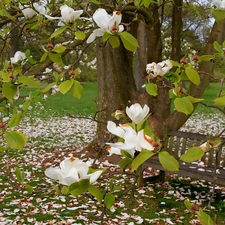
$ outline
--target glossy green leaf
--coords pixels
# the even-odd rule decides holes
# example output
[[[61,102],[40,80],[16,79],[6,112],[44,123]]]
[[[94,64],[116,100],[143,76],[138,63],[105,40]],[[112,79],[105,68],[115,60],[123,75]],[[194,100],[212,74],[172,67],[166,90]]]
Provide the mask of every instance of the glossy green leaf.
[[[147,150],[142,150],[134,159],[131,165],[132,169],[133,170],[137,170],[138,167],[148,159],[154,155],[155,154],[151,151]]]
[[[105,196],[104,201],[106,208],[109,209],[112,207],[115,201],[115,196],[111,193],[107,193]]]
[[[221,96],[223,97],[219,97],[215,99],[214,100],[215,104],[222,107],[223,106],[225,106],[225,96]]]
[[[203,55],[199,57],[199,62],[205,61],[209,61],[214,57],[212,55]]]
[[[213,44],[215,50],[219,52],[220,53],[224,52],[223,51],[222,47],[216,40]]]
[[[100,190],[100,189],[93,185],[89,185],[88,190],[90,194],[96,198],[99,203],[103,202],[102,201],[103,195]]]
[[[33,193],[33,189],[34,189],[31,185],[27,184],[26,185],[25,187],[28,193],[28,194],[32,194]]]
[[[121,169],[125,169],[129,166],[130,166],[133,160],[134,159],[129,158],[125,158],[121,160],[118,164],[119,165]]]
[[[120,41],[118,36],[113,35],[111,36],[110,36],[108,40],[110,44],[113,48],[116,48],[120,46]]]
[[[63,94],[67,93],[71,88],[73,85],[73,80],[67,80],[63,82],[59,85],[59,91]]]
[[[45,93],[49,91],[56,83],[54,82],[55,83],[51,83],[46,86],[42,91],[42,93]]]
[[[83,92],[83,87],[80,83],[79,81],[73,80],[73,83],[71,87],[70,91],[74,97],[79,98],[82,96]]]
[[[143,3],[146,8],[148,8],[151,3],[153,0],[143,0]]]
[[[212,13],[212,14],[216,21],[219,21],[225,18],[225,11],[223,10],[218,10],[214,9]]]
[[[48,52],[45,52],[42,56],[40,60],[40,62],[44,62],[47,58],[48,56]]]
[[[192,103],[188,97],[183,97],[179,98],[176,98],[174,101],[174,105],[177,111],[180,112],[187,114],[185,115],[191,114],[194,108],[193,109],[193,105]]]
[[[157,91],[158,89],[156,84],[152,83],[147,83],[145,88],[146,88],[147,93],[152,96],[157,96],[158,92]]]
[[[63,26],[59,28],[53,33],[52,33],[50,37],[51,39],[59,35],[65,31],[68,27],[66,24],[65,26]]]
[[[40,83],[39,81],[35,80],[33,79],[35,78],[31,78],[26,76],[21,76],[18,78],[18,82],[21,83],[26,86],[31,87],[38,87]]]
[[[197,147],[194,147],[189,149],[188,148],[187,152],[182,155],[181,154],[180,160],[181,160],[188,163],[193,162],[197,160],[201,159],[204,154],[204,152],[201,148]]]
[[[191,210],[192,205],[191,205],[190,201],[186,199],[184,202],[185,205],[188,210]]]
[[[61,193],[64,195],[68,195],[69,193],[69,188],[67,186],[63,186],[61,189]]]
[[[16,171],[15,171],[17,179],[20,184],[22,184],[24,180],[24,171],[23,171],[18,168],[16,168]]]
[[[82,31],[79,31],[75,32],[75,35],[78,40],[84,40],[86,36],[84,32]]]
[[[181,81],[179,80],[181,80],[179,75],[176,73],[170,72],[166,74],[165,73],[164,77],[169,80],[169,81],[173,83],[177,83]]]
[[[102,41],[104,42],[108,41],[108,39],[113,35],[107,32],[106,31],[102,37]]]
[[[63,53],[66,49],[66,47],[62,45],[54,47],[55,48],[51,51],[53,51],[57,53]]]
[[[10,128],[17,126],[20,122],[22,117],[22,112],[18,112],[17,114],[12,115],[11,119],[9,120],[8,125]]]
[[[57,63],[59,65],[63,64],[63,62],[61,58],[61,55],[57,53],[53,53],[49,52],[49,54],[48,54],[50,59],[52,60],[50,61]]]
[[[10,74],[8,72],[0,71],[0,74],[1,76],[4,81],[4,82],[8,82],[11,81]]]
[[[26,144],[27,140],[26,136],[22,133],[18,131],[7,131],[5,134],[5,138],[8,146],[11,148],[13,148],[21,150],[24,146]]]
[[[210,216],[201,209],[200,209],[198,213],[197,212],[197,216],[201,224],[202,225],[215,225],[215,224]]]
[[[161,151],[163,152],[159,152],[159,160],[161,164],[166,170],[171,171],[178,171],[179,169],[179,164],[177,160],[171,155],[166,151]]]
[[[200,83],[200,77],[198,73],[196,72],[197,71],[191,68],[187,67],[186,69],[185,67],[185,72],[190,81],[197,85],[201,84]]]
[[[201,98],[195,98],[191,96],[187,96],[189,100],[193,103],[196,103],[201,102],[205,99]]]
[[[132,157],[127,151],[123,150],[120,151],[122,156],[132,159]]]
[[[138,46],[138,42],[136,38],[135,38],[129,33],[125,31],[120,33],[120,37],[122,41],[125,48],[130,51],[134,52],[136,51]]]
[[[17,87],[16,85],[11,83],[12,82],[7,82],[9,83],[3,83],[2,88],[2,92],[3,96],[5,96],[8,100],[9,98],[9,100],[14,98],[17,93]]]
[[[77,196],[84,193],[88,189],[89,185],[90,184],[89,179],[84,179],[86,180],[81,180],[81,181],[74,184],[71,184],[69,187],[69,193],[75,196]]]
[[[96,0],[91,0],[91,2],[98,5],[102,3]]]

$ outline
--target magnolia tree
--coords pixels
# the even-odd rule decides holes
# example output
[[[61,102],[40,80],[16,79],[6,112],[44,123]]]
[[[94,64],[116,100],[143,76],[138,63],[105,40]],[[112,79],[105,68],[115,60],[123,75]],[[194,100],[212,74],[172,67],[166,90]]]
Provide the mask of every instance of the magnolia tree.
[[[182,0],[176,0],[167,3],[173,8],[172,19],[172,51],[170,59],[162,61],[162,42],[160,29],[163,18],[163,9],[157,1],[148,0],[138,1],[86,1],[80,2],[64,1],[34,2],[26,0],[15,1],[5,0],[0,3],[2,43],[2,54],[6,59],[2,61],[0,70],[1,92],[0,99],[2,103],[0,121],[1,134],[8,148],[22,149],[27,140],[26,136],[15,128],[31,106],[32,101],[43,99],[57,91],[63,94],[69,92],[74,96],[80,98],[83,88],[77,79],[79,71],[77,65],[83,54],[91,44],[96,43],[99,89],[97,107],[99,121],[96,139],[89,148],[96,146],[108,145],[110,154],[120,154],[124,157],[119,164],[123,170],[130,166],[138,180],[137,170],[144,161],[156,154],[164,167],[169,170],[179,170],[179,164],[172,156],[160,147],[165,138],[165,131],[179,129],[194,111],[196,104],[204,101],[201,97],[211,78],[215,63],[224,58],[224,30],[225,24],[224,1],[215,1],[213,5],[205,9],[209,14],[214,16],[215,20],[208,41],[205,46],[204,55],[194,57],[191,63],[184,57],[179,61],[181,55],[180,46],[182,27],[182,7],[191,6],[198,13],[198,7],[194,4],[184,4]],[[92,170],[88,162],[83,162],[72,157],[63,161],[58,168],[50,168],[45,171],[47,176],[58,181],[63,186],[59,190],[63,193],[77,195],[88,191],[108,209],[112,206],[115,199],[112,187],[109,192],[104,192],[96,188],[93,184],[101,174],[103,170]],[[215,107],[224,113],[225,96],[222,90],[223,81],[221,78],[221,90],[215,101]],[[198,158],[191,157],[191,161],[201,158],[205,151],[209,151],[211,146],[219,143],[207,143],[198,148]],[[24,99],[19,109],[17,105],[21,90],[28,87],[32,87],[28,97]],[[67,55],[73,51],[77,52],[74,64],[66,65],[64,61]],[[201,221],[212,221],[201,209],[198,214]],[[117,126],[112,116],[113,111],[116,119],[121,118],[128,123]],[[110,133],[119,137],[116,143],[108,142]],[[189,160],[193,150],[190,150],[180,158],[185,161]],[[23,174],[17,169],[17,177],[22,181]],[[22,50],[15,40],[25,42]],[[5,150],[5,145],[1,145],[1,151]],[[184,86],[184,81],[188,82],[188,87]],[[187,207],[191,208],[190,203],[186,202]],[[175,108],[171,110],[172,101]]]

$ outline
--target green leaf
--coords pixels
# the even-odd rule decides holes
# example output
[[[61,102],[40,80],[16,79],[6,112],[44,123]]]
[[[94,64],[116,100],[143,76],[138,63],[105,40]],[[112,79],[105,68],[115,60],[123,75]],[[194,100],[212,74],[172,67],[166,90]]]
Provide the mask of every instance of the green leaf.
[[[197,214],[198,218],[199,219],[201,224],[204,225],[215,225],[215,224],[210,216],[207,214],[206,214],[201,208]]]
[[[42,56],[40,60],[40,62],[44,62],[47,58],[48,56],[48,52],[45,52]]]
[[[69,193],[69,188],[67,186],[63,186],[61,189],[61,193],[64,195],[68,195]]]
[[[8,126],[11,128],[18,125],[21,120],[22,116],[22,112],[19,112],[19,113],[12,115],[12,116],[8,123]]]
[[[21,83],[26,86],[31,87],[38,87],[40,83],[40,82],[29,77],[25,76],[21,76],[18,78],[18,82]]]
[[[48,53],[50,60],[51,58],[52,62],[54,62],[58,64],[59,65],[63,64],[63,62],[61,58],[61,55],[58,53],[53,53],[49,52],[49,55]]]
[[[3,153],[5,150],[5,148],[1,146],[0,147],[0,153]]]
[[[212,55],[203,55],[199,57],[199,62],[205,61],[209,61],[214,57]]]
[[[225,106],[225,96],[221,96],[223,97],[219,97],[215,99],[214,100],[215,104],[219,106]]]
[[[148,8],[150,4],[153,0],[143,0],[143,3],[146,8]]]
[[[3,83],[2,88],[2,92],[3,96],[5,96],[8,100],[9,98],[9,100],[14,98],[17,93],[17,89],[16,85],[11,83],[12,82],[7,82],[9,83]]]
[[[75,32],[75,35],[78,40],[84,40],[86,36],[84,32],[82,31],[79,31]]]
[[[200,77],[198,73],[196,72],[197,71],[191,68],[187,67],[185,68],[185,72],[188,77],[190,81],[197,85],[201,84],[200,83]]]
[[[89,184],[90,184],[89,179],[84,179],[86,180],[81,180],[80,182],[76,182],[76,183],[70,185],[69,188],[69,193],[75,196],[77,196],[83,193],[88,190]]]
[[[91,0],[91,2],[98,5],[102,3],[96,0]]]
[[[212,14],[216,21],[219,21],[225,18],[225,11],[223,10],[218,10],[214,9],[212,12]]]
[[[11,80],[10,75],[8,72],[0,71],[0,74],[2,78],[4,81],[5,82],[9,82]]]
[[[26,185],[25,187],[28,193],[28,194],[32,194],[33,190],[33,187],[31,185],[27,184]]]
[[[99,189],[93,185],[89,185],[88,190],[89,191],[91,195],[95,197],[100,204],[102,201],[103,195]]]
[[[106,31],[102,37],[102,41],[105,42],[113,35],[107,32]]]
[[[24,146],[26,144],[27,140],[26,136],[22,133],[18,131],[9,131],[5,133],[5,137],[7,144],[10,148],[13,148],[21,150]]]
[[[213,44],[215,50],[219,52],[219,53],[223,53],[223,50],[221,45],[220,45],[216,40]]]
[[[125,169],[129,166],[130,166],[133,160],[134,159],[129,158],[125,158],[121,160],[118,164],[119,165],[121,169]]]
[[[136,38],[135,38],[129,33],[125,31],[120,33],[120,37],[122,41],[125,48],[130,51],[134,52],[136,51],[138,46],[138,42]]]
[[[202,101],[205,99],[199,98],[195,98],[191,96],[187,96],[189,100],[193,103],[197,103]]]
[[[120,150],[122,156],[132,159],[132,157],[128,152],[124,150]]]
[[[161,164],[166,170],[171,171],[178,171],[179,169],[179,164],[177,160],[171,155],[166,151],[161,151],[163,152],[159,152],[159,160]]]
[[[191,210],[192,205],[191,205],[190,201],[186,200],[185,199],[184,203],[187,209],[190,210]]]
[[[51,34],[50,39],[51,39],[59,35],[65,31],[68,27],[66,24],[65,26],[63,26],[59,28],[53,33]]]
[[[177,73],[169,72],[170,73],[166,73],[164,76],[165,78],[169,80],[169,81],[173,83],[177,83],[181,81],[179,80],[181,80],[179,75]]]
[[[16,171],[15,171],[17,179],[20,184],[22,184],[24,180],[24,171],[23,171],[18,168],[16,168]]]
[[[116,48],[120,46],[120,41],[118,36],[113,35],[111,36],[110,36],[108,40],[110,44],[113,48]]]
[[[157,96],[158,93],[157,92],[158,89],[156,84],[152,83],[147,83],[146,86],[146,90],[149,95],[153,96]]]
[[[55,83],[51,83],[46,86],[42,91],[42,93],[45,93],[49,91],[56,83],[54,82]]]
[[[193,162],[197,160],[201,159],[204,154],[204,152],[201,148],[197,147],[193,147],[193,148],[188,149],[186,153],[182,155],[181,154],[180,160],[181,160],[188,163]]]
[[[115,201],[115,196],[111,193],[107,193],[105,196],[104,201],[106,208],[109,209],[112,207]]]
[[[83,87],[80,83],[79,81],[73,80],[73,84],[70,90],[70,91],[74,97],[79,98],[82,96],[83,92]]]
[[[154,155],[154,152],[147,150],[142,150],[134,159],[131,165],[133,171],[134,170],[135,170],[143,163],[148,159]]]
[[[141,5],[142,0],[134,0],[134,4],[137,8],[138,7]]]
[[[192,103],[188,97],[183,97],[179,98],[176,98],[174,101],[174,105],[177,111],[180,112],[187,114],[185,115],[191,114],[194,108],[193,109],[193,105]]]
[[[67,80],[63,82],[59,85],[59,89],[62,94],[64,94],[68,92],[71,88],[73,85],[73,80]]]
[[[51,51],[53,51],[57,53],[63,53],[66,49],[66,47],[62,45],[54,47],[55,48]]]

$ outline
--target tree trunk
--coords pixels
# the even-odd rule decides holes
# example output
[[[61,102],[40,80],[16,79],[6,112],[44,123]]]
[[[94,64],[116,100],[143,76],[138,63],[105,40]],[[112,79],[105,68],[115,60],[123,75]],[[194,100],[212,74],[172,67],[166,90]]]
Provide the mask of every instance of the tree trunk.
[[[209,40],[205,48],[204,54],[207,55],[213,55],[215,51],[213,44],[216,41],[221,44],[224,40],[225,36],[225,20],[219,22],[214,22],[214,24],[210,34]],[[187,120],[190,116],[191,115],[185,115],[184,113],[180,113],[176,111],[170,115],[167,120],[168,128],[174,130],[178,130]],[[198,98],[202,97],[203,94],[209,83],[210,77],[203,74],[200,74],[201,81],[200,85],[197,86],[193,84],[191,84],[188,94],[194,97]],[[215,66],[213,62],[202,62],[199,67],[199,71],[207,72],[208,73],[212,74]]]

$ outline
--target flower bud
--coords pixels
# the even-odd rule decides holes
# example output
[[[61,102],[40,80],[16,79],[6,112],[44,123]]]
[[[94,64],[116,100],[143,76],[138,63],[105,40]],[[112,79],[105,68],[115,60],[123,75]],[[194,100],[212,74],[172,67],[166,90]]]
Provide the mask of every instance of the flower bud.
[[[54,46],[50,43],[49,42],[46,46],[46,48],[50,50],[54,49]]]
[[[180,61],[180,63],[184,65],[187,64],[187,60],[184,58],[183,57]]]

